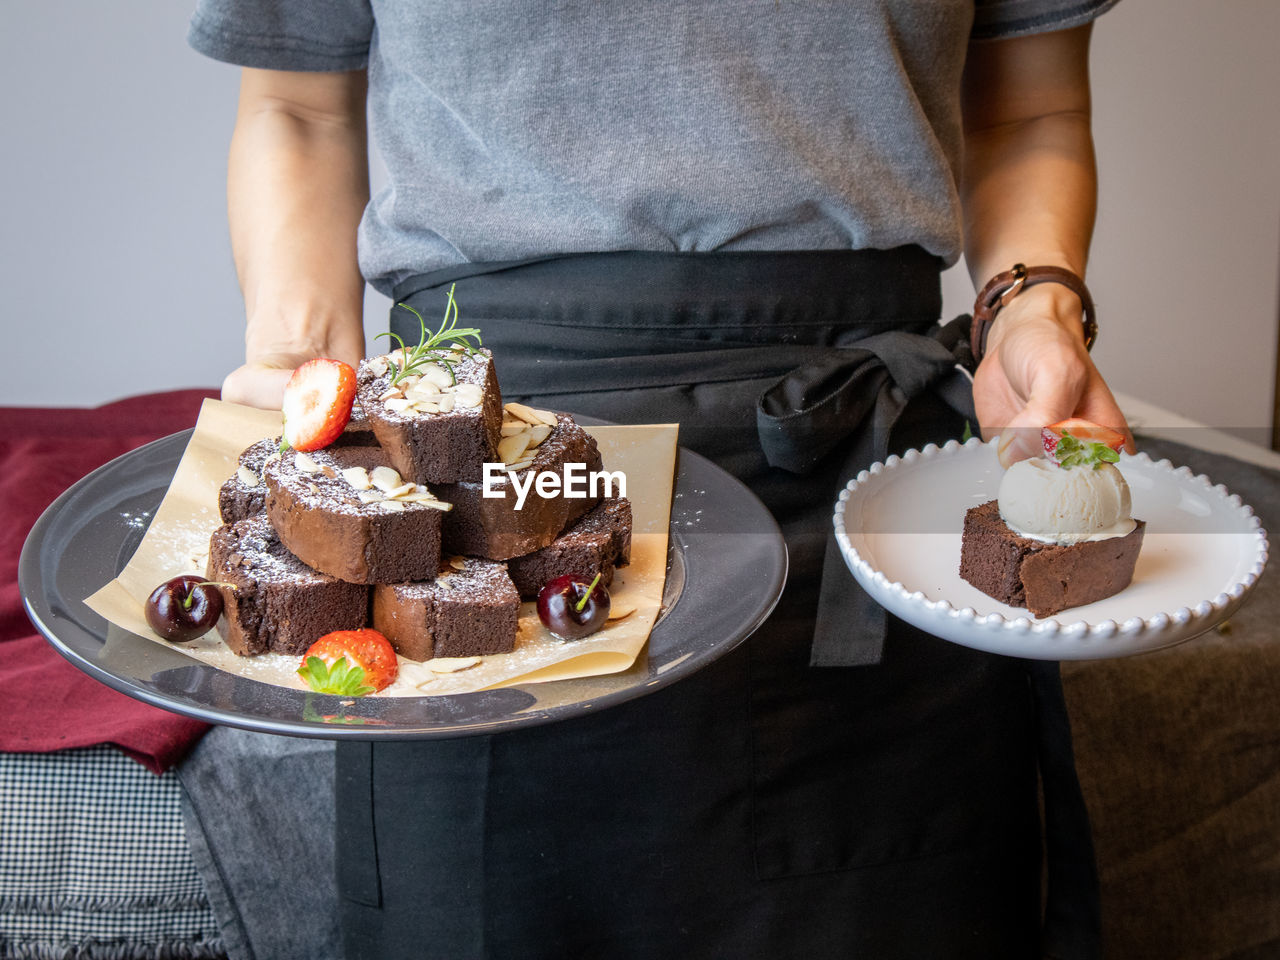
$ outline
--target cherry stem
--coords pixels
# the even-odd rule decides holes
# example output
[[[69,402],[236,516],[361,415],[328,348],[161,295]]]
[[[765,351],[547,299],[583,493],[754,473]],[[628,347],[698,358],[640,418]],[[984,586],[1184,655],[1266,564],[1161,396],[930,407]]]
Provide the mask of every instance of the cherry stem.
[[[194,592],[196,588],[205,586],[224,587],[233,590],[237,589],[236,584],[213,581],[202,581],[191,586],[183,600],[183,609],[188,611],[191,607],[194,599]]]
[[[592,594],[601,577],[602,573],[598,572],[585,593],[575,606],[575,611],[579,613],[583,611],[588,600]]]

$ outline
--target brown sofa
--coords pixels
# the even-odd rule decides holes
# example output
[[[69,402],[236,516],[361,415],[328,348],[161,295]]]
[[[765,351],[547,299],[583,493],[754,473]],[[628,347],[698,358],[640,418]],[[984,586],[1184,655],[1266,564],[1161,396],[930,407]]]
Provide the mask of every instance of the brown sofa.
[[[1280,573],[1275,556],[1246,604],[1220,629],[1178,646],[1126,659],[1063,663],[1062,672],[1075,740],[1078,768],[1093,823],[1102,890],[1104,942],[1109,960],[1275,960],[1280,957]],[[1268,529],[1280,531],[1280,474],[1252,464],[1142,441],[1138,446],[1213,477],[1252,505]]]

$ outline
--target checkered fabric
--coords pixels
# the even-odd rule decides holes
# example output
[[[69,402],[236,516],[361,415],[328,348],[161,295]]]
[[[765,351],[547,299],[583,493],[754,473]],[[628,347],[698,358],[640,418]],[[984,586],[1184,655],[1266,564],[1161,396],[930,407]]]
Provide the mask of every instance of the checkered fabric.
[[[168,960],[210,960],[224,956],[219,929],[187,844],[180,807],[180,784],[172,771],[158,777],[108,745],[51,753],[0,754],[0,957],[15,960]]]

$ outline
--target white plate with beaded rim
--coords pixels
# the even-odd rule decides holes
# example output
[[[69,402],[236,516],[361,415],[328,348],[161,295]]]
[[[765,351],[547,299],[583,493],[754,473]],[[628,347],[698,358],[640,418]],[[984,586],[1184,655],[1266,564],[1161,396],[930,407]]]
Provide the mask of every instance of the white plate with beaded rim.
[[[833,514],[837,539],[851,572],[866,591],[893,614],[927,632],[956,643],[994,653],[1035,659],[1062,660],[1113,658],[1137,654],[1188,640],[1216,626],[1238,608],[1260,577],[1269,552],[1266,534],[1252,509],[1224,487],[1165,460],[1154,461],[1145,454],[1123,455],[1117,465],[1131,488],[1134,516],[1148,522],[1132,585],[1114,596],[1042,619],[987,596],[958,576],[965,510],[995,498],[1002,473],[993,444],[973,439],[896,454],[858,474],[840,495]]]

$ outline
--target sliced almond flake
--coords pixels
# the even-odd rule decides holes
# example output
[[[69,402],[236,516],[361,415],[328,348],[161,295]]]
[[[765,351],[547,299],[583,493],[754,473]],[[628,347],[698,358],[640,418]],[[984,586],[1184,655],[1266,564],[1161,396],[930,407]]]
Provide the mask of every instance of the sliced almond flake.
[[[365,504],[379,502],[384,499],[381,493],[376,490],[369,489],[358,491],[357,495],[360,501]]]
[[[313,474],[320,472],[320,465],[305,452],[295,452],[294,463],[295,468],[301,472]]]
[[[437,674],[458,672],[475,666],[481,662],[481,658],[477,656],[469,657],[444,657],[436,658],[426,661],[425,664],[432,672]]]
[[[422,379],[421,374],[417,373],[409,373],[400,381],[400,385],[406,390],[418,385]]]
[[[317,495],[321,492],[318,487],[315,483],[308,484],[311,493]]]
[[[418,488],[417,484],[412,482],[406,482],[400,486],[386,491],[385,494],[387,499],[403,499],[409,495],[417,492]]]
[[[527,457],[507,465],[508,470],[512,472],[517,472],[531,466],[534,461],[530,458]]]
[[[418,412],[429,413],[433,414],[440,412],[440,405],[434,401],[425,399],[416,401],[412,405],[412,409]]]
[[[454,556],[449,559],[448,563],[454,570],[461,571],[465,569],[466,563],[466,559],[461,556]]]
[[[440,395],[440,388],[430,381],[422,380],[406,390],[405,396],[409,399],[416,401],[427,399],[434,399]]]
[[[426,676],[418,682],[416,684],[416,688],[421,689],[431,683],[435,682],[436,678],[435,674],[431,674]]]
[[[453,508],[452,504],[437,499],[427,491],[426,493],[415,493],[398,498],[403,502],[417,503],[429,508],[441,510],[447,512]]]
[[[559,422],[555,413],[551,411],[539,410],[534,409],[533,411],[537,422],[550,427],[555,428]]]
[[[446,571],[437,577],[434,582],[435,586],[442,589],[452,589],[452,585],[449,580],[450,573]]]
[[[383,500],[380,504],[380,508],[387,512],[399,512],[404,511],[405,505],[401,502],[394,500]]]
[[[416,490],[415,491],[402,495],[397,498],[406,502],[421,502],[436,501],[435,496],[428,491]]]
[[[529,425],[523,421],[518,419],[504,419],[500,429],[502,437],[512,436],[529,429]]]
[[[373,486],[384,492],[395,489],[405,482],[396,470],[385,465],[381,465],[374,468],[371,474],[371,481]]]
[[[528,445],[529,435],[524,432],[512,436],[503,438],[498,445],[497,452],[500,459],[505,463],[509,464],[522,458]]]
[[[464,408],[472,408],[479,407],[483,400],[483,390],[480,385],[472,383],[460,383],[454,391],[457,405]]]
[[[454,381],[450,372],[441,365],[436,363],[430,363],[421,368],[421,375],[424,381],[432,382],[441,389],[451,387]]]
[[[403,413],[409,409],[413,404],[411,401],[402,397],[397,397],[386,401],[385,405],[387,410],[397,413]]]
[[[612,604],[606,620],[612,621],[624,619],[634,612],[637,608],[633,605],[623,604],[614,605]]]
[[[438,404],[439,412],[446,413],[450,412],[454,409],[456,397],[454,393],[443,393],[438,400]]]
[[[545,424],[541,424],[532,427],[530,430],[530,447],[537,447],[550,436],[553,428]]]
[[[523,404],[516,402],[509,402],[504,405],[504,410],[511,415],[532,425],[541,422],[533,409]]]
[[[347,483],[355,489],[362,491],[369,490],[373,484],[367,471],[364,467],[356,466],[342,470],[342,476]]]
[[[372,358],[368,362],[367,367],[374,377],[380,377],[388,373],[389,365],[386,355]]]
[[[377,399],[383,402],[393,399],[403,398],[404,394],[399,385],[390,387],[380,395]]]
[[[259,478],[257,474],[244,465],[240,465],[237,470],[236,475],[240,483],[246,486],[251,487],[257,486],[259,482]]]

